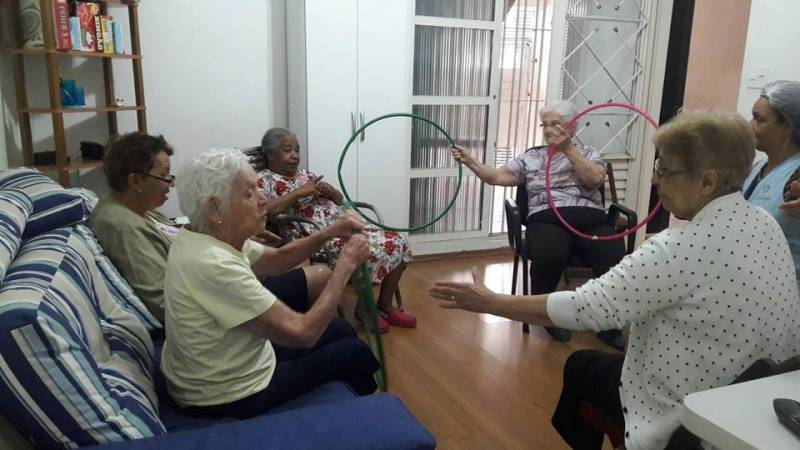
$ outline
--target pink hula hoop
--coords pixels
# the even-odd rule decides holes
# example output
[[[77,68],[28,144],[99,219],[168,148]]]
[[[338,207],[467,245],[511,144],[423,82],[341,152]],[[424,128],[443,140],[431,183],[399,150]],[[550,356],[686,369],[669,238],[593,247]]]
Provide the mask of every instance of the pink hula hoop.
[[[552,158],[557,151],[555,145],[551,145],[548,152],[545,171],[545,189],[547,196],[548,202],[558,220],[569,230],[575,235],[585,239],[602,241],[620,239],[636,232],[651,220],[661,207],[661,202],[659,201],[648,215],[639,223],[635,227],[622,232],[606,236],[589,235],[578,230],[571,226],[560,214],[555,204],[550,187],[550,170]],[[580,112],[571,119],[565,127],[569,128],[576,124],[581,117],[597,109],[612,107],[618,107],[634,111],[646,119],[654,128],[658,129],[658,123],[645,111],[635,106],[629,104],[612,102],[592,106]]]

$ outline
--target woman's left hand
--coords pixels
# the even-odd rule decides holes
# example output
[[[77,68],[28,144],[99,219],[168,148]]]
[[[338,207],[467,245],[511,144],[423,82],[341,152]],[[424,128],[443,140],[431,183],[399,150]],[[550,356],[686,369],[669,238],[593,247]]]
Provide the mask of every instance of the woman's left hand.
[[[473,266],[472,273],[473,282],[438,282],[428,291],[432,296],[440,300],[439,306],[446,309],[461,309],[476,312],[488,312],[495,300],[495,293],[490,290],[485,286],[482,273],[477,268]]]
[[[794,200],[780,204],[779,207],[780,211],[785,215],[789,217],[796,218],[800,218],[800,199]]]
[[[328,183],[320,180],[317,184],[317,189],[322,196],[330,198],[334,197],[338,191],[334,187]]]

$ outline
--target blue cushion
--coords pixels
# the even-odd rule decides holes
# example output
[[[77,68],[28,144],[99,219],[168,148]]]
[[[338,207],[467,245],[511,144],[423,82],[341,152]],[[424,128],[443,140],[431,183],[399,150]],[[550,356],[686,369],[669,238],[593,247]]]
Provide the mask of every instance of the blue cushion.
[[[32,205],[28,196],[22,191],[15,189],[9,189],[7,190],[0,190],[0,283],[2,283],[6,270],[15,257],[19,248],[26,222],[32,211]]]
[[[0,189],[9,189],[14,188],[22,190],[30,197],[33,207],[23,234],[23,238],[27,238],[64,226],[84,220],[85,216],[84,202],[81,196],[66,190],[51,179],[38,171],[26,168],[7,170],[0,172]]]
[[[133,314],[138,318],[147,330],[151,332],[163,329],[163,325],[154,317],[144,305],[124,278],[119,272],[107,256],[103,252],[102,247],[88,226],[79,224],[74,227],[76,231],[93,254],[102,279],[106,284],[113,298],[119,305]]]
[[[136,317],[117,304],[100,278],[91,252],[73,228],[60,228],[24,241],[15,260],[10,266],[0,293],[0,412],[37,445],[46,448],[83,446],[127,440],[163,434],[165,429],[157,414],[155,393],[152,380],[153,362],[153,345],[147,332]]]

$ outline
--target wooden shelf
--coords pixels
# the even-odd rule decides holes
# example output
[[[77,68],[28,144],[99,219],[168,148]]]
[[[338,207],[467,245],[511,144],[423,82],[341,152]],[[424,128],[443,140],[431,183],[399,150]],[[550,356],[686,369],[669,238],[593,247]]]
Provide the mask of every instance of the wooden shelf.
[[[36,165],[30,166],[41,171],[74,171],[94,168],[103,166],[103,161],[99,160],[89,160],[83,161],[79,160],[77,161],[73,161],[64,166],[54,165]]]
[[[40,55],[55,54],[63,56],[68,56],[88,58],[99,58],[122,59],[141,59],[141,55],[108,53],[86,51],[64,50],[38,48],[26,49],[11,49],[8,51],[12,54],[29,55],[33,56]]]
[[[123,106],[121,107],[111,106],[105,107],[80,107],[76,108],[64,107],[60,109],[44,108],[32,108],[18,109],[16,112],[30,114],[41,114],[60,113],[64,114],[69,113],[88,113],[107,112],[130,111],[143,111],[147,108],[138,106]]]

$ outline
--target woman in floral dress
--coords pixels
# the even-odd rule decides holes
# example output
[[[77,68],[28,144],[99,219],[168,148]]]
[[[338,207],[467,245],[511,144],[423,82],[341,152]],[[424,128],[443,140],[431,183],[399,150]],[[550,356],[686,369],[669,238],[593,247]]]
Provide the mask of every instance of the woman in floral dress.
[[[267,131],[262,140],[262,149],[267,168],[259,172],[259,186],[267,197],[269,214],[289,213],[311,219],[323,228],[333,223],[343,212],[339,206],[343,200],[343,195],[327,182],[321,181],[322,177],[303,169],[297,169],[300,162],[299,146],[296,136],[286,129],[274,128]],[[416,326],[416,317],[392,306],[391,300],[411,254],[408,243],[399,233],[367,225],[363,231],[369,239],[372,253],[369,260],[373,285],[381,284],[377,306],[380,314],[379,326],[381,333],[389,331],[389,324],[412,329]],[[295,222],[282,226],[278,233],[287,241],[307,236],[316,230],[309,224]],[[326,243],[324,249],[313,258],[333,267],[343,245],[342,240],[337,238]]]

